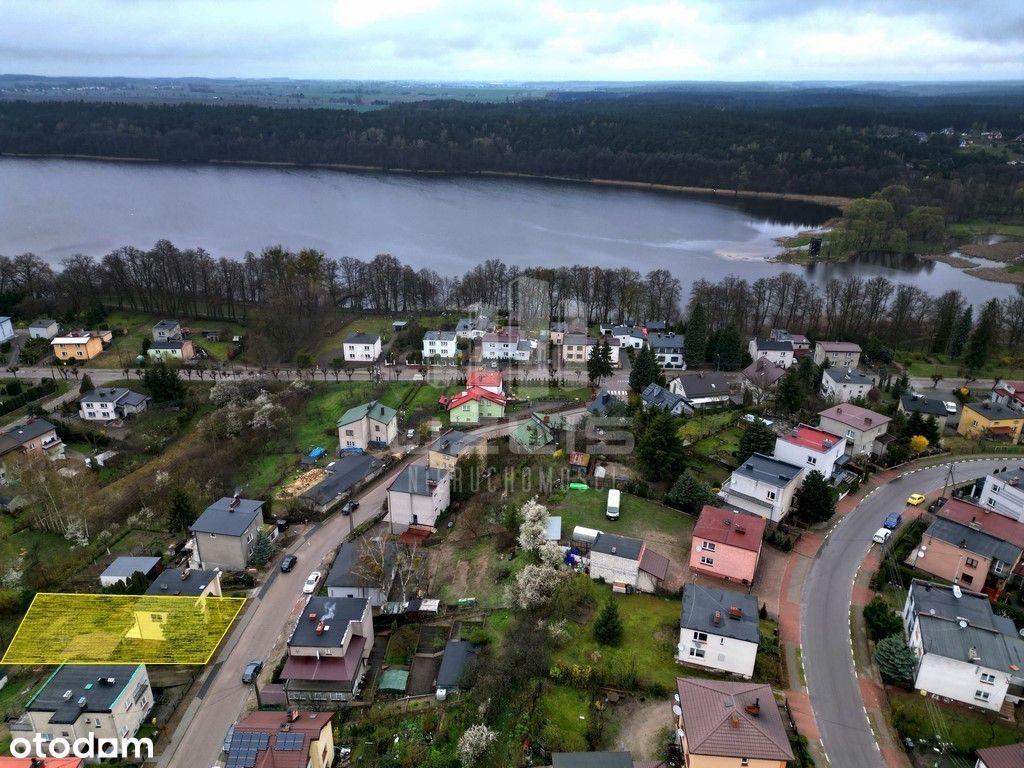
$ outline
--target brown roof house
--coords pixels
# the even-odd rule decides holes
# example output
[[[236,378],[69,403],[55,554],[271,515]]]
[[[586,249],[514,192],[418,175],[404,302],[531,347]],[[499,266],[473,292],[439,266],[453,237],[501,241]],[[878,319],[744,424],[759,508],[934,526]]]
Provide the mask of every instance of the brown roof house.
[[[794,757],[779,709],[769,686],[753,683],[728,682],[691,678],[677,678],[678,703],[681,710],[677,724],[686,767],[691,768],[783,768]]]
[[[236,724],[229,744],[227,764],[230,768],[242,768],[246,766],[258,766],[262,768],[331,768],[335,757],[332,723],[334,712],[290,711],[264,711],[254,712]]]
[[[978,749],[976,768],[1021,768],[1024,764],[1024,743],[1016,743],[1016,744]]]

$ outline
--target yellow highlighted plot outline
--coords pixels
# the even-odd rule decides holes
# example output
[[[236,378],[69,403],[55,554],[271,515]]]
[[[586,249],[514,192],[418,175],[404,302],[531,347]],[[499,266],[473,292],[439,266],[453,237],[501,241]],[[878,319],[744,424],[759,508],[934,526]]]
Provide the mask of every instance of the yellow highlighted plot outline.
[[[203,665],[209,661],[246,602],[246,598],[135,595],[38,593],[35,597],[0,663],[6,665],[104,664]]]

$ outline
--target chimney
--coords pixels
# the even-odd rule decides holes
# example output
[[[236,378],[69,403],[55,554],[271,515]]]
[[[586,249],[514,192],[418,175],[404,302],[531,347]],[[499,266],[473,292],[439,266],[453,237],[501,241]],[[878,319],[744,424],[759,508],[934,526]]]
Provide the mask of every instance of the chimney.
[[[722,616],[721,617],[721,612],[716,610],[713,616],[713,622],[716,626],[720,624]]]
[[[191,574],[190,568],[186,568],[181,571],[180,575],[180,579],[183,581],[187,580]]]
[[[316,625],[315,633],[319,636],[323,634],[325,625],[322,620]]]
[[[300,716],[299,710],[294,709],[289,711],[288,716],[288,722],[294,722],[298,720]]]
[[[730,606],[729,611],[729,615],[731,619],[737,620],[742,618],[742,609],[736,606]]]
[[[755,703],[745,705],[744,710],[747,714],[755,717],[759,715],[760,710],[759,703],[759,697],[755,698]]]
[[[317,617],[317,616],[316,612],[310,612],[308,615],[308,619],[311,621],[316,621]]]
[[[738,728],[739,724],[739,717],[734,713],[730,715],[730,724],[732,728]]]

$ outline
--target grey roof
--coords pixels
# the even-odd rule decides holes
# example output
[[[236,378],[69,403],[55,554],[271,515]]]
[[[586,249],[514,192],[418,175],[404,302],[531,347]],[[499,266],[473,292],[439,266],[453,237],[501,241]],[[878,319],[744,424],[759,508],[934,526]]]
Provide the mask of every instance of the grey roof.
[[[590,340],[590,337],[583,333],[566,333],[563,338],[563,344],[567,346],[587,346]]]
[[[409,465],[403,469],[388,488],[388,491],[407,493],[424,496],[432,496],[431,482],[438,483],[448,474],[445,469],[423,467],[419,465]]]
[[[591,551],[615,556],[632,560],[639,560],[644,543],[642,540],[621,536],[616,534],[600,533],[591,547]]]
[[[426,341],[452,341],[456,340],[456,331],[445,331],[429,330],[424,333],[423,340]]]
[[[312,597],[306,604],[288,642],[288,646],[315,647],[340,647],[344,639],[349,622],[361,620],[368,604],[367,600],[363,598]],[[322,633],[318,635],[315,630],[321,621],[324,625]],[[317,614],[314,620],[308,619],[311,613]]]
[[[792,340],[777,340],[768,338],[758,337],[754,339],[757,351],[793,351],[793,344]]]
[[[656,350],[660,349],[680,351],[684,348],[684,336],[679,334],[654,333],[648,335],[648,342],[651,347]]]
[[[909,393],[905,393],[900,396],[900,402],[904,410],[908,412],[917,412],[925,415],[940,416],[945,417],[949,415],[944,405],[943,401],[922,395],[916,395]]]
[[[594,400],[589,403],[586,407],[591,414],[602,416],[606,415],[608,408],[617,403],[621,404],[624,402],[606,390],[602,389],[597,394]]]
[[[145,557],[119,556],[102,572],[101,577],[126,579],[136,572],[140,572],[147,575],[162,562],[160,557]]]
[[[642,329],[635,326],[615,326],[612,330],[611,336],[629,336],[637,339],[646,340],[647,336]]]
[[[963,628],[956,622],[923,614],[918,616],[919,627],[924,651],[968,663],[972,658],[979,666],[1013,672],[1014,677],[1020,677],[1019,671],[1013,671],[1010,667],[1024,668],[1024,641],[1012,632],[1008,634],[998,631],[983,629],[970,624]]]
[[[755,453],[736,469],[736,473],[754,480],[776,486],[780,488],[785,487],[803,471],[801,467],[759,453]]]
[[[49,721],[53,724],[73,724],[82,712],[97,713],[111,712],[114,704],[122,694],[138,665],[62,665],[54,672],[41,689],[29,702],[25,709],[36,712],[54,712]],[[84,708],[77,704],[81,698],[87,699]],[[71,691],[71,697],[64,698],[67,691]]]
[[[836,382],[840,384],[867,385],[869,386],[873,384],[872,378],[863,373],[859,369],[853,368],[836,367],[825,368],[824,375]]]
[[[574,752],[570,753],[552,753],[552,768],[633,768],[634,764],[630,752]]]
[[[2,434],[11,438],[20,444],[30,441],[55,429],[54,425],[44,419],[29,419],[25,424],[12,427]]]
[[[650,332],[655,332],[664,331],[667,326],[666,322],[655,320],[646,320],[643,324],[646,329]]]
[[[137,406],[142,404],[151,399],[146,395],[135,392],[126,388],[96,388],[80,398],[80,403],[88,403],[111,402],[117,404],[122,403],[126,405]]]
[[[643,391],[640,396],[641,400],[648,406],[665,410],[670,411],[686,399],[683,396],[673,393],[667,389],[657,384],[652,382]]]
[[[197,596],[202,595],[208,585],[218,578],[219,570],[184,569],[172,568],[165,570],[155,579],[145,593],[151,595],[183,596]]]
[[[185,341],[178,339],[172,339],[165,341],[152,341],[149,347],[150,350],[179,350],[183,348]]]
[[[339,549],[325,582],[326,587],[371,587],[380,588],[381,584],[375,583],[364,575],[360,574],[357,566],[362,552],[359,543],[352,541],[343,543]],[[386,572],[392,569],[398,550],[397,543],[389,542],[385,548],[385,557],[384,568]]]
[[[174,330],[180,326],[180,322],[176,320],[161,320],[153,326],[154,329],[169,330]]]
[[[459,319],[456,326],[456,331],[471,331],[475,329],[475,323],[473,319]]]
[[[370,475],[378,471],[383,467],[383,461],[369,454],[345,454],[333,463],[331,470],[326,477],[317,484],[303,493],[301,497],[319,505],[326,505],[339,496],[347,492]]]
[[[474,435],[456,430],[453,430],[441,436],[430,445],[429,450],[437,452],[452,457],[458,457],[466,448],[479,444],[482,438]]]
[[[759,629],[759,605],[757,596],[736,592],[729,592],[688,582],[683,588],[681,605],[680,626],[685,629],[699,631],[749,642],[758,643],[760,638]],[[739,608],[742,614],[739,618],[734,618],[729,614],[732,607]],[[714,623],[717,612],[720,621]]]
[[[914,579],[910,588],[910,596],[913,600],[915,613],[933,616],[953,622],[959,617],[964,618],[973,626],[1000,632],[1000,626],[1005,627],[1005,618],[996,616],[993,612],[991,604],[985,595],[961,588],[961,598],[956,598],[950,586]],[[1014,635],[1012,621],[1009,628]]]
[[[730,392],[729,383],[724,374],[715,370],[682,374],[677,379],[684,392],[687,399],[724,395],[728,396]]]
[[[1014,410],[1005,404],[991,401],[984,401],[964,404],[964,409],[969,409],[974,412],[979,414],[990,420],[1013,420],[1022,418],[1022,414]]]
[[[264,501],[239,498],[236,505],[231,506],[236,500],[231,497],[223,497],[209,506],[190,528],[191,532],[199,532],[233,536],[239,536],[247,530],[257,516],[261,516]]]
[[[1019,487],[1024,488],[1024,466],[1016,468],[994,473],[990,476],[1001,482],[1010,484]]]
[[[445,647],[441,663],[437,675],[437,689],[449,689],[462,687],[468,667],[479,651],[479,647],[465,640],[449,640]]]
[[[972,553],[978,554],[990,559],[995,559],[1012,566],[1016,563],[1022,553],[1021,549],[1008,542],[999,539],[985,532],[976,530],[966,525],[941,517],[935,519],[926,531],[927,535],[952,544]]]
[[[380,334],[370,334],[362,332],[356,332],[349,335],[345,340],[344,344],[360,344],[373,345],[380,341]]]
[[[39,318],[35,320],[30,324],[30,328],[46,328],[51,325],[56,324],[56,320],[49,318]]]

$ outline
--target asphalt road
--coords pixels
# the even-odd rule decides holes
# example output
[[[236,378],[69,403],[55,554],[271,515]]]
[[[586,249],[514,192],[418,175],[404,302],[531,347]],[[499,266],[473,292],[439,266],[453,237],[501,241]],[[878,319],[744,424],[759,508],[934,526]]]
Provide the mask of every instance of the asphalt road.
[[[252,659],[266,659],[268,671],[277,661],[270,656],[281,637],[301,614],[306,598],[301,594],[302,584],[311,571],[318,570],[326,574],[330,566],[327,557],[355,527],[381,511],[391,479],[408,463],[426,464],[426,454],[418,452],[394,468],[359,497],[360,507],[352,516],[333,515],[321,525],[304,533],[288,552],[298,555],[298,563],[292,572],[285,574],[276,569],[271,571],[267,581],[250,601],[214,663],[205,671],[205,678],[197,695],[189,702],[182,718],[158,762],[159,768],[202,768],[215,765],[221,756],[223,739],[228,727],[238,719],[252,694],[252,686],[241,684],[240,677],[244,666]],[[490,438],[508,433],[519,422],[507,422],[475,429],[473,433]],[[578,408],[560,413],[571,420],[580,416],[584,409]],[[264,683],[270,676],[266,670],[262,676]]]
[[[926,493],[943,489],[949,464],[915,471],[875,490],[841,521],[829,535],[805,582],[802,604],[802,652],[809,695],[825,751],[833,768],[880,768],[884,763],[867,720],[852,661],[849,613],[855,576],[872,545],[871,538],[889,512],[904,509],[907,497],[914,492]],[[978,478],[1006,465],[1007,459],[959,462],[954,467],[954,478],[957,483]]]

